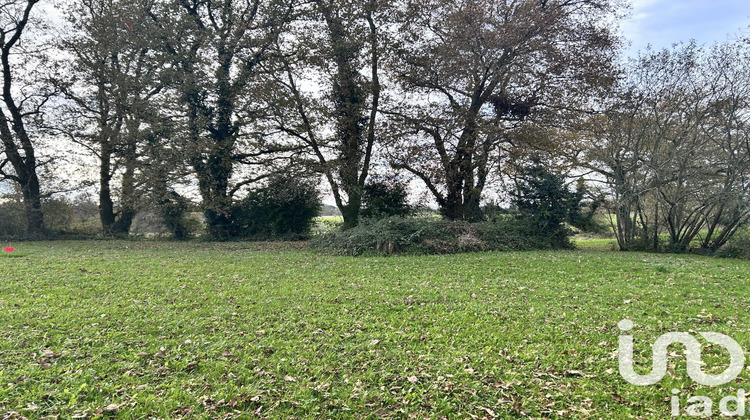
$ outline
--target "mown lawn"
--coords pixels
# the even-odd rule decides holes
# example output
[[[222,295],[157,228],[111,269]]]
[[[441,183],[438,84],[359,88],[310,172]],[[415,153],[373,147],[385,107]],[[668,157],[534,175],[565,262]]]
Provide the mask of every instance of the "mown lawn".
[[[331,257],[288,246],[267,247],[251,244],[124,242],[19,243],[13,255],[0,255],[0,404],[0,418],[208,418],[515,418],[519,417],[669,418],[671,389],[680,389],[683,406],[690,395],[707,395],[718,400],[740,388],[750,389],[748,370],[730,384],[715,388],[695,386],[686,374],[683,349],[675,345],[669,375],[656,386],[640,387],[628,384],[618,375],[618,320],[633,319],[639,367],[650,367],[650,343],[668,331],[713,331],[725,333],[750,350],[750,262],[595,250],[369,258]],[[723,370],[728,361],[719,348],[712,348],[704,358],[710,371]]]

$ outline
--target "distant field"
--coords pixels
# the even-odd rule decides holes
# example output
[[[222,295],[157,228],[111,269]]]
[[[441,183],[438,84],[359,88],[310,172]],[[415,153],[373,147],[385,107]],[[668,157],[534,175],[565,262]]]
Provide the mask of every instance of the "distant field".
[[[611,252],[606,242],[590,242],[581,251],[468,254],[444,256],[361,258],[321,256],[294,244],[123,242],[16,242],[14,257],[0,255],[0,407],[4,418],[264,418],[668,418],[672,388],[680,390],[683,409],[689,395],[707,395],[716,401],[740,388],[750,388],[748,370],[730,384],[715,388],[696,386],[686,374],[684,351],[678,346],[671,347],[669,375],[655,386],[641,387],[628,384],[618,375],[618,320],[633,319],[637,366],[650,367],[650,343],[668,331],[714,331],[729,335],[750,350],[750,262],[698,257]],[[709,371],[723,370],[716,360],[728,361],[718,347],[703,350]]]
[[[343,223],[343,216],[320,216],[316,218],[319,220],[327,220],[339,222]]]

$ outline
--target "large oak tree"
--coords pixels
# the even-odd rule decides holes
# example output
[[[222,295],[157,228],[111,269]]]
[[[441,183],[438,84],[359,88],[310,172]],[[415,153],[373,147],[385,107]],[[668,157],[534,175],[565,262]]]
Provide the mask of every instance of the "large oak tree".
[[[403,43],[398,60],[390,67],[401,87],[404,100],[400,109],[393,112],[394,120],[400,123],[402,134],[390,149],[393,166],[407,171],[422,180],[437,202],[443,215],[450,219],[477,220],[481,218],[480,205],[487,182],[505,155],[500,146],[511,141],[525,125],[560,125],[579,111],[590,107],[591,94],[611,81],[611,66],[615,53],[616,39],[608,18],[618,10],[619,2],[603,0],[532,0],[510,1],[468,0],[429,0],[412,4],[400,29]]]

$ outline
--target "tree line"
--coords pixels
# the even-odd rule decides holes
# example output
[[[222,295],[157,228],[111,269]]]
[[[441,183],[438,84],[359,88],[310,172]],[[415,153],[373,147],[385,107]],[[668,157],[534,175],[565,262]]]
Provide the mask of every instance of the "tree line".
[[[48,6],[38,0],[13,0],[2,4],[1,35],[3,88],[0,129],[3,144],[0,177],[15,184],[22,194],[30,234],[45,232],[41,203],[47,193],[39,173],[53,160],[84,153],[97,159],[99,217],[105,233],[127,232],[143,200],[165,206],[180,201],[177,185],[195,184],[211,238],[229,238],[240,199],[276,177],[324,179],[348,229],[357,225],[362,212],[363,194],[374,173],[400,174],[418,180],[447,220],[482,221],[484,200],[527,163],[542,159],[557,171],[589,178],[591,198],[610,210],[621,248],[653,242],[665,230],[674,246],[685,245],[708,227],[707,247],[717,247],[746,221],[747,96],[743,90],[748,82],[742,63],[747,63],[747,43],[740,40],[708,50],[692,45],[672,51],[648,53],[627,65],[620,65],[622,45],[615,26],[626,5],[617,0],[533,0],[511,1],[467,0],[72,0],[59,7],[67,23],[55,26],[41,21],[37,12]],[[55,156],[36,157],[39,149],[50,140],[69,146]]]
[[[627,71],[612,94],[611,103],[604,112],[591,118],[589,133],[576,139],[570,149],[576,151],[571,162],[598,175],[604,182],[612,224],[620,249],[635,249],[685,251],[697,240],[701,249],[713,252],[722,247],[747,222],[750,215],[750,84],[750,50],[746,39],[707,47],[700,47],[692,43],[678,45],[669,50],[646,52],[628,66]],[[661,244],[661,234],[667,234],[666,245]]]

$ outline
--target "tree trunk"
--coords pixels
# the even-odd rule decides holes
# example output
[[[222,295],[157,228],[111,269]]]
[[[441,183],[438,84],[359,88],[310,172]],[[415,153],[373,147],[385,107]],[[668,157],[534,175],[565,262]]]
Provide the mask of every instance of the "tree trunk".
[[[449,182],[447,186],[448,190],[444,204],[441,208],[441,215],[449,220],[460,220],[463,218],[462,201],[460,193],[456,188],[455,182],[453,183]]]
[[[43,214],[41,206],[41,199],[40,188],[37,175],[34,172],[29,178],[23,188],[23,196],[27,222],[27,231],[30,236],[42,236],[46,234],[46,231]]]
[[[214,110],[215,115],[206,128],[209,133],[205,147],[195,150],[192,162],[198,178],[204,212],[209,235],[216,240],[228,240],[232,237],[231,224],[232,198],[229,187],[235,164],[234,151],[236,130],[232,118],[235,108],[235,95],[231,81],[231,69],[233,54],[220,47],[217,59],[219,65],[215,72],[216,104]],[[197,91],[192,91],[189,97],[191,124],[191,135],[200,145],[201,137],[201,130],[197,124],[197,118],[200,114],[201,98]]]
[[[101,142],[100,169],[100,177],[99,181],[100,185],[99,198],[99,213],[103,234],[112,234],[114,225],[116,221],[116,216],[114,210],[114,204],[111,195],[111,162],[112,152],[108,141]]]
[[[361,75],[355,67],[357,60],[356,55],[361,47],[351,37],[342,21],[333,12],[330,4],[319,2],[318,6],[325,20],[331,45],[332,60],[337,68],[331,93],[335,104],[335,129],[340,145],[340,161],[339,174],[341,181],[341,187],[347,194],[347,204],[339,207],[344,217],[344,229],[355,227],[358,223],[362,199],[362,191],[366,180],[368,168],[363,165],[369,165],[369,152],[363,151],[361,145],[365,143],[364,134],[366,119],[364,109],[367,96],[360,79]],[[368,138],[368,147],[371,147],[374,137],[374,121],[370,121],[369,132],[373,137]],[[377,68],[373,68],[373,89],[379,89],[377,78]],[[373,109],[376,110],[379,93],[373,92]],[[373,65],[377,67],[377,55],[373,51]],[[374,24],[370,21],[371,30],[374,30]],[[374,118],[375,112],[369,117]]]
[[[470,194],[465,198],[464,211],[464,219],[470,222],[478,222],[482,220],[484,216],[483,215],[480,204],[481,196],[481,192],[477,193],[476,188],[472,188]]]
[[[448,181],[446,186],[448,191],[445,197],[444,204],[440,207],[440,212],[442,216],[449,220],[462,220],[472,222],[482,221],[483,216],[480,205],[481,199],[481,190],[472,185],[473,175],[463,171],[459,176],[447,176]]]
[[[117,233],[128,234],[136,214],[137,200],[135,181],[135,171],[137,166],[136,153],[137,144],[132,137],[125,151],[124,162],[125,170],[122,178],[119,216],[114,228]],[[133,133],[130,128],[127,132]]]
[[[441,210],[442,215],[450,220],[460,220],[475,222],[482,220],[482,214],[480,204],[482,191],[481,186],[477,186],[475,178],[475,168],[474,159],[477,152],[477,138],[478,134],[477,125],[478,111],[481,107],[483,102],[479,90],[472,99],[472,103],[463,125],[463,130],[458,142],[457,151],[446,169],[446,187],[448,192],[446,196],[446,204]]]
[[[362,196],[361,193],[351,192],[348,193],[349,199],[347,205],[339,207],[342,214],[344,221],[342,228],[344,230],[352,228],[357,226],[359,221],[359,216],[361,209]]]
[[[229,227],[231,220],[227,214],[220,213],[213,210],[206,210],[204,214],[207,226],[207,232],[210,237],[215,240],[225,241],[231,238],[231,233]]]
[[[231,149],[222,148],[213,152],[213,156],[205,162],[197,158],[193,160],[193,166],[198,177],[203,209],[206,220],[208,234],[215,240],[227,240],[231,238],[232,234],[230,227],[231,221],[231,198],[228,193],[229,187],[229,181],[232,172]]]

